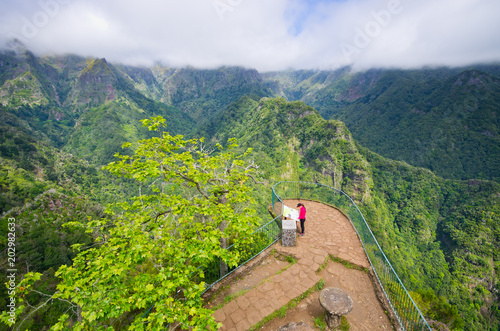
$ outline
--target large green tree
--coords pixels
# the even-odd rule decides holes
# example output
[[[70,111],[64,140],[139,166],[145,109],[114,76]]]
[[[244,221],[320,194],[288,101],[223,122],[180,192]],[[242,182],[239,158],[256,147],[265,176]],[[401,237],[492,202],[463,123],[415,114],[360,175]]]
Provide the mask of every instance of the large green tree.
[[[181,135],[173,136],[163,130],[166,122],[161,116],[141,121],[150,129],[158,131],[158,136],[140,141],[135,144],[128,143],[123,146],[134,150],[130,155],[116,155],[120,160],[107,165],[106,169],[117,175],[135,179],[143,184],[143,192],[128,202],[121,202],[107,207],[112,220],[88,220],[72,223],[67,226],[84,227],[95,235],[95,247],[86,249],[77,244],[72,247],[81,250],[70,265],[62,265],[56,273],[61,279],[56,291],[37,306],[29,305],[21,315],[24,306],[18,305],[18,316],[26,316],[40,307],[57,299],[69,304],[68,314],[63,315],[52,329],[97,330],[127,329],[132,330],[181,328],[216,329],[217,325],[208,309],[203,308],[201,295],[205,287],[203,280],[206,271],[220,260],[222,268],[236,264],[240,258],[237,248],[251,240],[249,235],[258,223],[254,210],[250,182],[256,181],[257,167],[252,161],[246,161],[251,150],[239,155],[234,152],[236,141],[230,140],[227,147],[217,145],[210,149],[203,145],[203,139],[185,140]],[[17,287],[17,298],[21,303],[41,274],[27,274]],[[229,242],[234,243],[234,249],[226,250]],[[8,317],[4,312],[2,320],[7,321]],[[22,321],[18,320],[15,325],[20,327]]]

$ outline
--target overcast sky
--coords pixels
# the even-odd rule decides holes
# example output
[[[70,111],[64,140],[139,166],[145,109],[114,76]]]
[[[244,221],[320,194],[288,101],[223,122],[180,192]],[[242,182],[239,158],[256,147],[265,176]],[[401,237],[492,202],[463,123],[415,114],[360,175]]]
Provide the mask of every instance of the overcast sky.
[[[75,53],[83,56],[104,57],[110,62],[149,66],[157,61],[170,66],[187,66],[210,68],[226,65],[238,65],[263,71],[293,69],[334,69],[347,64],[360,68],[377,67],[393,67],[412,68],[437,65],[455,66],[500,61],[500,0],[139,0],[0,0],[0,44],[4,45],[13,38],[19,39],[31,50],[39,54]]]

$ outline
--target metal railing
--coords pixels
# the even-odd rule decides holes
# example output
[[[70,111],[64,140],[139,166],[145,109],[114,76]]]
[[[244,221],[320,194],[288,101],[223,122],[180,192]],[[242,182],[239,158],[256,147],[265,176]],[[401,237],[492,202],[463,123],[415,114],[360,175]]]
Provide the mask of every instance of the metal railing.
[[[251,236],[251,243],[239,247],[241,257],[238,265],[232,268],[229,268],[227,273],[222,273],[219,267],[221,262],[220,260],[213,261],[208,267],[204,268],[204,280],[206,284],[205,292],[209,290],[214,285],[248,262],[281,238],[281,232],[279,216],[253,232]],[[235,248],[233,244],[226,249],[231,250]]]
[[[319,202],[334,206],[339,209],[349,218],[359,237],[370,263],[383,291],[397,318],[401,326],[405,330],[432,330],[422,314],[406,289],[382,250],[372,232],[360,210],[351,198],[342,191],[333,188],[319,183],[295,182],[279,182],[272,187],[272,202],[273,210],[277,211],[283,208],[283,200],[292,199],[305,199]],[[282,214],[281,210],[275,214]]]

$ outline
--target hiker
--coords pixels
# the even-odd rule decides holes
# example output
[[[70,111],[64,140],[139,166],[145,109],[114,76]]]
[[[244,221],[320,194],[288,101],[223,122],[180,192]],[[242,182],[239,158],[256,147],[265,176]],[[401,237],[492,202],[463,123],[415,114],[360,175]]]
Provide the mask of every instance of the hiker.
[[[301,227],[301,231],[299,234],[299,236],[303,236],[305,233],[305,224],[304,224],[306,220],[306,210],[305,206],[301,203],[299,203],[298,202],[297,207],[300,207],[299,216],[300,223]]]

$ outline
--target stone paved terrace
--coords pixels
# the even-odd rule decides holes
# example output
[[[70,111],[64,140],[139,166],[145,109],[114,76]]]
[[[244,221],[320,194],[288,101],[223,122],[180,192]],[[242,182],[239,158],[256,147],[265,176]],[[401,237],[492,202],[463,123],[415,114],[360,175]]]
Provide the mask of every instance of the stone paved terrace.
[[[312,287],[323,277],[328,286],[334,285],[342,289],[350,295],[354,302],[354,310],[347,316],[351,326],[350,330],[392,330],[393,328],[380,303],[376,297],[375,291],[367,273],[357,270],[343,271],[336,267],[328,265],[321,273],[317,273],[318,269],[325,261],[329,254],[359,266],[370,268],[369,262],[351,222],[340,212],[336,209],[320,203],[306,201],[302,201],[307,208],[305,236],[297,237],[297,247],[283,247],[280,241],[272,246],[275,250],[287,255],[293,255],[298,262],[281,273],[273,275],[266,281],[225,305],[214,313],[215,319],[223,324],[222,330],[247,330],[267,316],[280,308]],[[284,204],[294,208],[299,200],[287,200]],[[309,298],[306,303],[316,303]],[[316,291],[315,301],[318,295]]]

